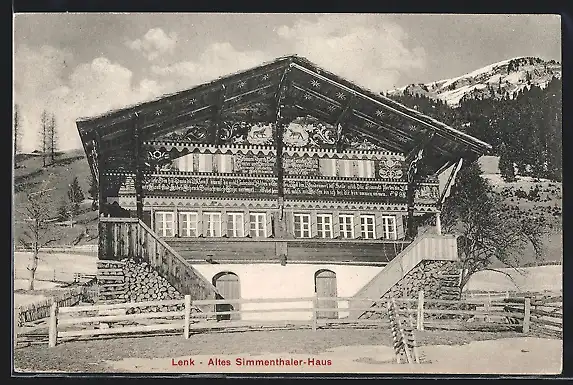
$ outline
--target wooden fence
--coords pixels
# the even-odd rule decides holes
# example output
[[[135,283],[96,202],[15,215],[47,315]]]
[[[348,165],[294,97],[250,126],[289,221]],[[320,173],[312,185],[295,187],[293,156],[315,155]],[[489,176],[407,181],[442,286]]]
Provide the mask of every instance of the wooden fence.
[[[60,307],[68,307],[76,305],[82,301],[89,302],[95,302],[95,298],[97,298],[97,287],[92,285],[93,281],[78,287],[74,287],[48,298],[29,304],[20,306],[15,309],[17,326],[22,326],[24,323],[36,321],[50,316],[50,310],[52,303],[56,303]]]
[[[328,298],[316,297],[224,300],[192,300],[189,294],[184,299],[111,304],[90,306],[60,307],[56,301],[51,305],[48,335],[49,346],[54,347],[58,341],[73,338],[123,334],[134,335],[158,332],[183,332],[184,338],[189,338],[191,331],[221,330],[274,327],[310,328],[314,330],[341,325],[353,326],[366,325],[377,327],[390,327],[387,315],[386,299],[342,297]],[[482,321],[491,325],[509,325],[528,334],[532,325],[539,323],[535,317],[542,314],[534,308],[538,304],[527,298],[521,301],[488,302],[483,300],[463,301],[452,301],[425,299],[422,291],[417,298],[394,298],[396,305],[395,315],[414,320],[416,330],[451,325],[452,321],[459,323],[467,323],[477,317],[484,317]],[[343,308],[320,308],[319,303],[332,303],[351,300],[365,302],[365,308],[357,309],[384,315],[375,319],[320,318],[319,314],[330,311],[341,313],[349,309]],[[232,315],[243,315],[257,313],[296,313],[307,314],[307,319],[265,320],[234,320]],[[232,305],[267,304],[282,305],[278,307],[245,308],[241,305],[239,310],[234,310]],[[133,312],[139,308],[155,308],[149,312]],[[372,302],[383,306],[371,307]],[[207,308],[213,309],[209,311],[197,310]],[[221,320],[226,317],[231,319]]]

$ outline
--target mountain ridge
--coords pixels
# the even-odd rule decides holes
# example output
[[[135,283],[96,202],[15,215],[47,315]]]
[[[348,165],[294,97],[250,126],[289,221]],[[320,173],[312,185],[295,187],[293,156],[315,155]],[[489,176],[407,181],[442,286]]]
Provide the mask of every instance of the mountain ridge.
[[[427,83],[415,83],[391,90],[386,93],[387,96],[398,96],[406,94],[422,96],[441,101],[452,107],[457,107],[462,100],[470,98],[474,99],[511,97],[527,88],[534,86],[544,88],[554,77],[561,78],[562,72],[561,64],[554,60],[545,60],[537,57],[523,56],[504,60],[484,66],[460,76]]]

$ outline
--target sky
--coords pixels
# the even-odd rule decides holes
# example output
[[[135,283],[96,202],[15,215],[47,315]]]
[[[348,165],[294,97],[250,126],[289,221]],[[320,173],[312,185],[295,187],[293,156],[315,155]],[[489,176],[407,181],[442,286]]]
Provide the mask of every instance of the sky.
[[[41,111],[46,110],[55,115],[61,151],[82,147],[75,123],[79,117],[88,117],[191,87],[230,73],[249,68],[285,55],[295,54],[303,56],[324,68],[374,91],[381,92],[413,83],[423,83],[459,76],[489,64],[518,56],[533,56],[561,62],[561,21],[558,15],[316,14],[54,14],[16,14],[14,21],[14,101],[20,106],[21,151],[33,151],[39,147],[38,135]]]

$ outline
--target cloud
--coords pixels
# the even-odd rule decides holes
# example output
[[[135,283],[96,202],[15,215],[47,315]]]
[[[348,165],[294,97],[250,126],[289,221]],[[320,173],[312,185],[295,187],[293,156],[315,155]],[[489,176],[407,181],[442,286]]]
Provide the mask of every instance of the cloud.
[[[156,59],[165,54],[171,54],[174,52],[177,41],[177,35],[174,31],[168,35],[160,28],[152,28],[140,39],[125,42],[127,46],[132,49],[142,53],[151,61]]]
[[[380,91],[393,88],[402,74],[425,69],[426,63],[426,53],[422,47],[407,47],[408,35],[400,26],[389,21],[380,22],[380,15],[344,15],[331,14],[319,16],[316,21],[312,21],[301,19],[292,26],[282,25],[275,31],[286,43],[291,45],[296,53],[306,57],[324,68],[376,91]]]
[[[240,51],[236,49],[228,42],[218,42],[210,45],[202,52],[196,60],[182,61],[167,65],[152,65],[151,72],[159,77],[171,79],[181,89],[188,88],[217,78],[228,74],[260,65],[263,61],[272,59],[272,57],[264,52],[255,50],[249,51]]]
[[[163,90],[157,82],[151,79],[143,79],[134,84],[132,71],[104,57],[98,57],[87,63],[82,63],[72,69],[68,76],[64,76],[64,60],[71,62],[72,55],[52,47],[45,47],[35,50],[23,45],[15,54],[15,102],[20,105],[22,119],[21,123],[23,135],[22,140],[23,151],[31,151],[38,148],[38,133],[40,126],[40,114],[44,109],[55,115],[58,131],[60,150],[82,147],[75,122],[80,117],[96,115],[115,108],[119,108],[159,96]]]

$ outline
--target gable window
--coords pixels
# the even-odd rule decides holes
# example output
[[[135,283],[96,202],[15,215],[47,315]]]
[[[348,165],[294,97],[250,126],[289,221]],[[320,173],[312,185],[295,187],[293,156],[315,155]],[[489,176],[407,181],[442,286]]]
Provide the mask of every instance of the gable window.
[[[294,233],[295,237],[300,238],[311,238],[311,218],[310,214],[294,214]]]
[[[244,217],[243,213],[228,213],[227,232],[228,237],[244,237]]]
[[[328,214],[317,214],[317,233],[320,238],[332,238],[333,236],[332,219],[332,215]]]
[[[266,224],[266,213],[250,213],[250,233],[251,237],[267,237]]]
[[[354,215],[343,214],[339,216],[339,220],[340,234],[341,238],[344,238],[349,239],[354,238]]]
[[[206,234],[204,234],[208,237],[221,237],[221,213],[212,212],[210,213],[205,213],[207,225]]]
[[[383,236],[385,239],[389,239],[393,240],[397,239],[396,222],[396,218],[393,216],[383,216],[382,219],[382,226]]]
[[[194,212],[180,212],[179,215],[180,230],[179,234],[183,237],[196,237],[198,230],[198,213]]]
[[[361,237],[364,239],[375,239],[376,236],[375,231],[375,216],[373,215],[362,215],[360,216],[361,226]]]
[[[160,212],[155,212],[155,230],[160,236],[165,237],[174,237],[174,212],[164,212],[158,211]]]

